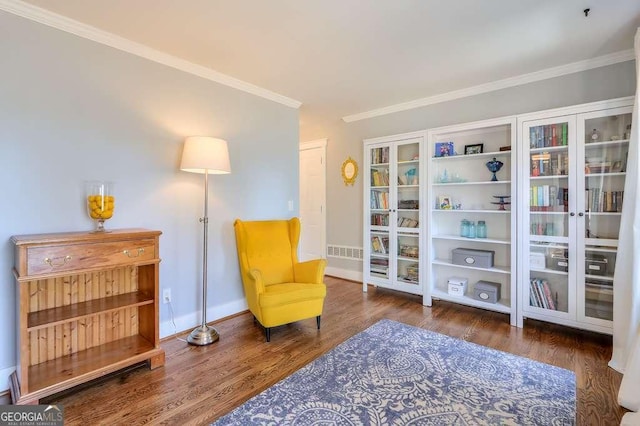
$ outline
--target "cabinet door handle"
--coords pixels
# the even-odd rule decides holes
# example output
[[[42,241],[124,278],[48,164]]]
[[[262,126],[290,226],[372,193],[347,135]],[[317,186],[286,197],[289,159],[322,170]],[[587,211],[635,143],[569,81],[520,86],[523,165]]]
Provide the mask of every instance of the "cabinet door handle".
[[[583,212],[579,212],[578,215],[578,216],[583,217],[584,215],[584,213]]]
[[[128,250],[124,250],[123,253],[124,254],[128,257],[130,258],[134,258],[138,257],[142,254],[144,253],[144,248],[139,248],[137,249],[137,253],[136,255],[132,255],[132,253]]]
[[[574,212],[570,212],[570,216],[573,216],[571,217],[575,216],[575,213]]]
[[[50,266],[52,268],[64,266],[67,262],[71,260],[72,258],[71,256],[67,255],[67,256],[55,258],[50,258],[48,257],[44,259],[44,262]]]

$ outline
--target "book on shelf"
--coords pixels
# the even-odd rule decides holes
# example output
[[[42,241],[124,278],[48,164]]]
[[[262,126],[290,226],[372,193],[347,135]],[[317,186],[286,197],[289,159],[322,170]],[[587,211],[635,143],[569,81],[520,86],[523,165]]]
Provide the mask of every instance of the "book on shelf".
[[[372,169],[371,174],[371,186],[389,186],[389,171],[386,169],[382,170]]]
[[[419,221],[417,220],[405,217],[399,217],[397,223],[398,227],[400,227],[417,228],[419,225]]]
[[[557,185],[536,185],[530,187],[530,211],[547,211],[564,212],[568,211],[568,189],[556,186]]]
[[[569,158],[566,152],[561,151],[557,152],[549,152],[545,151],[543,152],[537,152],[532,154],[530,160],[530,176],[534,177],[545,176],[564,176],[568,175],[569,163]]]
[[[566,146],[568,142],[568,123],[556,123],[556,124],[536,126],[530,128],[530,148],[534,149],[559,146]]]
[[[381,191],[377,190],[378,191],[371,191],[370,204],[371,209],[389,209],[389,196],[388,192]]]
[[[371,239],[371,247],[372,253],[382,254],[386,254],[386,252],[383,246],[380,236],[372,236]]]
[[[530,231],[531,235],[541,235],[554,236],[556,235],[555,231],[555,227],[553,222],[532,222],[530,227]]]
[[[389,216],[388,214],[380,213],[375,213],[371,214],[371,225],[374,226],[389,226]]]
[[[370,271],[373,272],[386,275],[388,272],[388,259],[380,258],[374,258],[370,259]]]
[[[585,201],[585,210],[592,212],[622,212],[622,207],[624,191],[603,191],[599,188],[586,188]]]
[[[380,148],[375,148],[371,150],[371,163],[374,164],[385,164],[389,162],[389,148],[387,147],[382,147]]]
[[[384,236],[374,235],[371,238],[371,242],[372,252],[378,254],[388,254],[388,237]]]
[[[536,307],[553,310],[557,310],[557,293],[556,291],[555,301],[550,288],[547,279],[537,278],[532,278],[530,281],[530,305]]]

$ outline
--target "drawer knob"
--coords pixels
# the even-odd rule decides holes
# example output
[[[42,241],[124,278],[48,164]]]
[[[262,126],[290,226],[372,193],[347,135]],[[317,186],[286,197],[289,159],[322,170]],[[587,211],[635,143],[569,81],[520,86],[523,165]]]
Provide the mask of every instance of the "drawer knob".
[[[129,250],[124,250],[123,252],[126,256],[130,258],[134,258],[138,257],[142,254],[144,253],[144,248],[138,248],[137,250],[137,254],[133,255]]]
[[[48,257],[44,259],[44,262],[50,266],[53,270],[53,268],[62,266],[72,259],[72,257],[68,255],[67,256],[55,258],[50,258]]]

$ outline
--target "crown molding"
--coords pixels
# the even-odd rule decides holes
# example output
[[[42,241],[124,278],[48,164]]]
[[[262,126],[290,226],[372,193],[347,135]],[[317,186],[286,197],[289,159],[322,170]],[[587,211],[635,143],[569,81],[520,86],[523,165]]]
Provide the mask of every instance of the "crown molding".
[[[348,123],[408,110],[467,97],[553,78],[619,63],[634,60],[635,56],[633,49],[629,49],[611,54],[538,71],[471,87],[385,107],[343,117],[343,121]]]
[[[200,77],[254,95],[294,108],[299,108],[302,103],[298,101],[205,67],[176,57],[111,33],[52,12],[42,8],[17,0],[0,0],[0,10],[70,33],[144,58]]]

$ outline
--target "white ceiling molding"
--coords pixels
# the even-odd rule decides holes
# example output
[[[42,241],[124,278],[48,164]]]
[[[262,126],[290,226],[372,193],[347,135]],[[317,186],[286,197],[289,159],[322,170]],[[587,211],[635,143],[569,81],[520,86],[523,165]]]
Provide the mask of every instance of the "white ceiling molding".
[[[475,86],[415,100],[364,112],[346,116],[341,119],[348,123],[417,108],[503,89],[566,75],[628,61],[635,60],[633,48],[611,54],[542,70]]]
[[[0,9],[13,14],[93,41],[136,55],[150,60],[215,82],[239,90],[294,108],[299,108],[302,103],[298,101],[270,91],[208,68],[176,57],[97,28],[18,0],[0,0]]]

